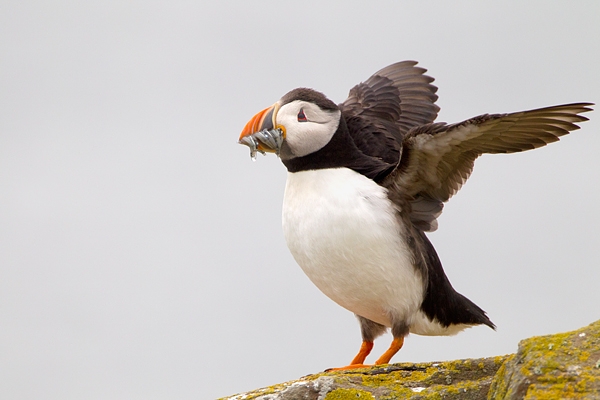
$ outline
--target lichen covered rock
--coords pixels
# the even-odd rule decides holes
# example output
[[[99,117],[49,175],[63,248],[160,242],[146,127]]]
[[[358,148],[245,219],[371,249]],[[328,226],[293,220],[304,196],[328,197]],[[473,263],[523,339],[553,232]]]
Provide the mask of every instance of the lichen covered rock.
[[[502,367],[495,378],[488,398],[495,400],[508,399],[600,399],[600,320],[588,326],[573,332],[531,338],[521,341],[517,354],[511,356]]]
[[[488,399],[492,400],[509,399],[600,399],[600,320],[593,324],[573,332],[531,338],[521,341],[517,354],[488,358],[429,363],[403,363],[346,371],[332,371],[308,376],[301,379],[229,397],[223,400],[359,400],[409,399],[462,400]]]
[[[346,371],[332,371],[308,376],[302,379],[226,398],[230,400],[331,400],[362,399],[373,400],[396,399],[486,399],[493,377],[508,356],[483,359],[473,359],[433,363],[403,363]]]

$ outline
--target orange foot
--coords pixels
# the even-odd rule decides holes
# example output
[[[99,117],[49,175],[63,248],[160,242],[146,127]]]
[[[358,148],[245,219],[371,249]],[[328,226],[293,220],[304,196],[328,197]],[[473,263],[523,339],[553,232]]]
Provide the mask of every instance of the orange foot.
[[[365,368],[369,368],[375,365],[361,364],[351,364],[343,367],[329,368],[325,370],[325,372],[334,371],[350,370],[354,369]]]
[[[374,365],[370,365],[364,364],[365,359],[371,351],[373,346],[373,342],[369,342],[363,341],[359,352],[351,362],[351,364],[343,367],[326,369],[326,371],[347,370],[362,368],[367,368],[378,365],[388,364],[391,359],[403,346],[404,338],[394,338],[388,350],[376,361]]]

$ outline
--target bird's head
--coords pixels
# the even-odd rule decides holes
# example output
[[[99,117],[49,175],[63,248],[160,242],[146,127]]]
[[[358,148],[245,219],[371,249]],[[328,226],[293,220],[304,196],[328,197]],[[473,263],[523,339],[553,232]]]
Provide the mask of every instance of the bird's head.
[[[338,106],[321,93],[311,89],[299,88],[289,92],[273,105],[259,112],[246,124],[239,138],[239,143],[250,147],[252,158],[258,152],[272,152],[277,154],[284,160],[305,156],[321,149],[329,142],[339,126],[341,116],[341,112]]]

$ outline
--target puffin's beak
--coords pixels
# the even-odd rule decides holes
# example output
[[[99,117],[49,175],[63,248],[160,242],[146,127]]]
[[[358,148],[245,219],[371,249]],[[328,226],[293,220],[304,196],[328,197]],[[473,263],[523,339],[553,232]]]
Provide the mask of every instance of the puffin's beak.
[[[282,126],[275,127],[275,118],[280,105],[276,102],[274,105],[263,110],[250,119],[241,132],[238,143],[248,146],[251,152],[251,156],[254,160],[256,152],[264,153],[267,152],[277,153],[278,154],[285,135]]]

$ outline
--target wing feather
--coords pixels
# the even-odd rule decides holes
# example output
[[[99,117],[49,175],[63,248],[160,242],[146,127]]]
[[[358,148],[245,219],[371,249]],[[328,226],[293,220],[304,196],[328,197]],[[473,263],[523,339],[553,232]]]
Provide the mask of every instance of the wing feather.
[[[392,192],[399,203],[408,202],[412,208],[411,219],[416,226],[425,231],[434,231],[437,227],[437,218],[441,213],[444,203],[458,191],[471,175],[476,158],[485,153],[514,153],[542,147],[579,128],[577,124],[588,119],[579,114],[590,111],[592,103],[574,103],[506,114],[484,114],[456,124],[433,123],[440,108],[435,104],[437,88],[431,83],[435,80],[425,74],[426,69],[417,66],[416,61],[402,61],[381,69],[364,82],[352,87],[347,99],[339,106],[348,124],[355,142],[364,154],[381,161],[381,168],[377,168],[378,181]],[[394,165],[399,156],[398,165],[394,170],[387,168]]]
[[[439,109],[435,104],[437,87],[431,84],[434,79],[425,75],[426,69],[417,67],[415,61],[402,61],[388,66],[378,71],[364,82],[357,85],[351,89],[348,97],[340,106],[341,110],[348,116],[360,116],[364,118],[373,118],[382,119],[390,122],[394,122],[397,128],[393,134],[397,141],[401,143],[404,137],[409,130],[415,127],[433,122],[437,116]]]
[[[581,113],[590,112],[592,103],[575,103],[507,114],[482,115],[456,124],[433,123],[413,128],[407,134],[402,144],[402,154],[399,166],[382,184],[391,190],[406,197],[413,208],[411,219],[415,225],[425,231],[433,231],[438,228],[436,218],[440,215],[444,203],[460,190],[471,174],[476,158],[485,153],[513,153],[538,148],[559,140],[563,136],[580,127],[576,124],[587,120]]]
[[[401,189],[412,198],[423,197],[445,202],[460,189],[471,174],[475,159],[485,153],[508,153],[519,152],[544,146],[579,128],[578,123],[588,120],[581,113],[591,111],[591,103],[575,103],[507,114],[482,115],[459,123],[450,125],[437,123],[414,128],[407,135],[403,143],[403,156],[394,178]]]

